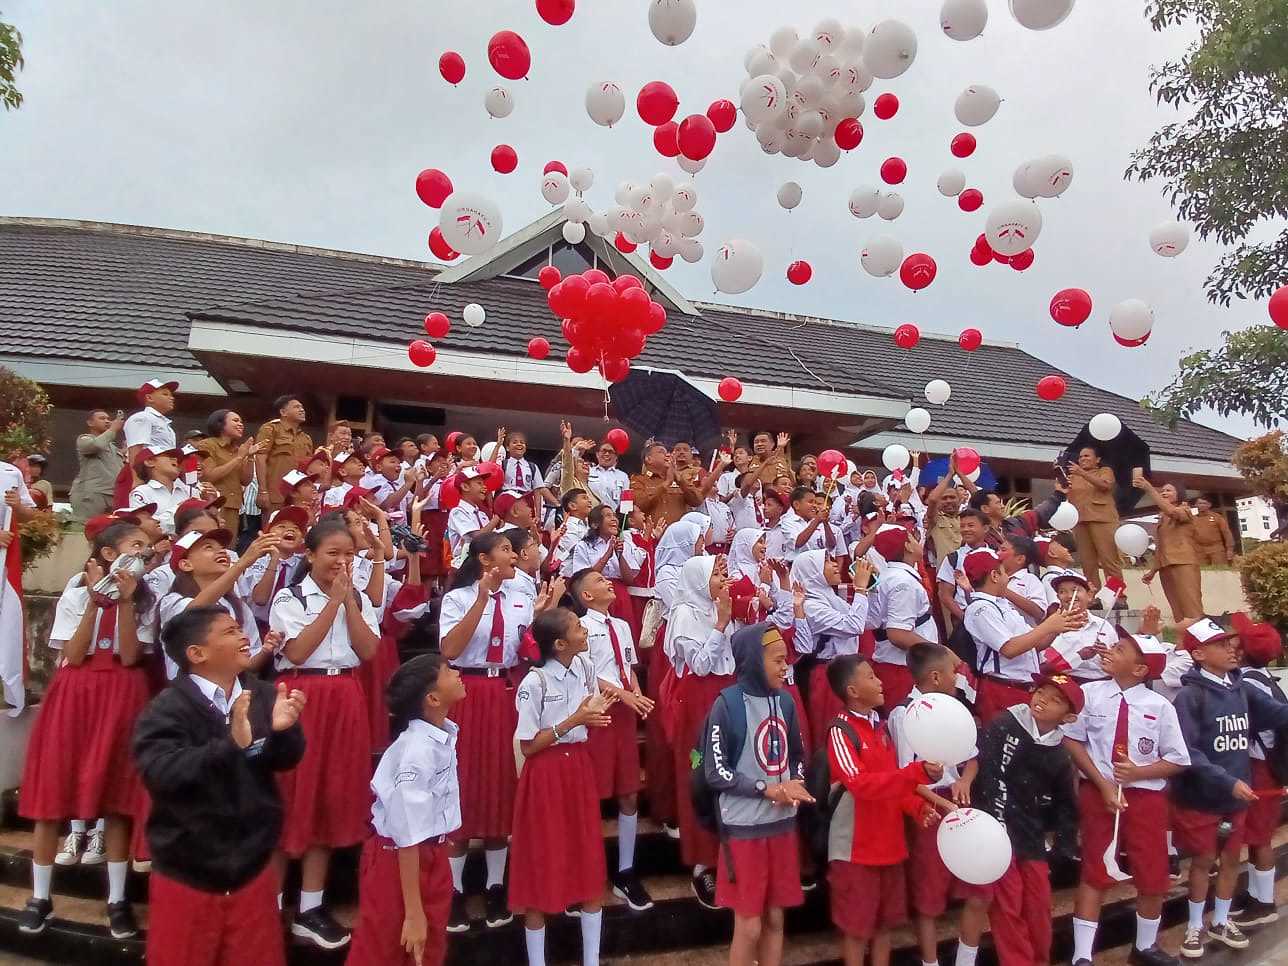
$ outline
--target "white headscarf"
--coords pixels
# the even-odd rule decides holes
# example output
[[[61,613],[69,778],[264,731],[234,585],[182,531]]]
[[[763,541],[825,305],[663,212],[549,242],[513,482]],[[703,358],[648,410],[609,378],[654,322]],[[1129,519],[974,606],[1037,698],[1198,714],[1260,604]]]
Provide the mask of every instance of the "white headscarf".
[[[766,535],[761,528],[744,528],[737,531],[732,541],[728,558],[728,571],[730,578],[736,581],[745,575],[755,584],[760,584],[759,567],[754,558],[754,545]]]
[[[710,519],[703,514],[694,512],[685,514],[680,520],[667,527],[659,541],[655,554],[655,566],[658,570],[666,566],[681,566],[694,555],[694,550],[698,540],[710,527]]]
[[[717,558],[706,555],[689,559],[681,569],[674,604],[668,616],[667,631],[663,652],[674,661],[676,652],[673,642],[678,638],[705,641],[716,625],[716,605],[710,594],[710,582]]]
[[[837,593],[835,588],[826,581],[824,574],[824,565],[826,561],[826,551],[820,549],[808,551],[799,555],[792,565],[791,578],[793,585],[799,584],[806,590],[807,598],[824,602],[826,606],[839,611],[847,610],[845,603]]]

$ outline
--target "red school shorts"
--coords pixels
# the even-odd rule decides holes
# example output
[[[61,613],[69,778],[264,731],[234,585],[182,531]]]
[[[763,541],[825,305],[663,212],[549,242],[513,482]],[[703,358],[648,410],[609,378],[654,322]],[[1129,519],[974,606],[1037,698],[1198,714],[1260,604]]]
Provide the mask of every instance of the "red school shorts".
[[[149,966],[233,966],[247,962],[248,955],[261,966],[284,966],[286,961],[283,932],[277,902],[277,880],[270,862],[254,879],[238,889],[227,893],[198,890],[166,876],[153,868],[149,878],[149,927],[147,931],[146,960]]]
[[[759,839],[732,839],[720,846],[718,863],[716,901],[720,907],[731,908],[740,917],[759,917],[772,908],[785,908],[801,905],[804,900],[799,871],[799,839],[794,831]],[[731,856],[733,865],[731,881],[729,863]]]
[[[1278,826],[1283,802],[1283,785],[1274,779],[1266,762],[1258,759],[1251,759],[1252,777],[1251,786],[1259,795],[1257,802],[1251,804],[1247,810],[1244,831],[1244,842],[1250,847],[1269,846],[1272,842],[1274,833]]]
[[[910,822],[910,866],[917,871],[910,881],[910,905],[914,915],[936,918],[945,912],[950,897],[964,900],[975,899],[987,904],[992,898],[991,887],[968,884],[955,878],[947,868],[940,856],[937,844],[938,825],[928,828]]]
[[[1128,857],[1132,879],[1139,894],[1151,896],[1166,894],[1170,886],[1166,837],[1169,810],[1166,792],[1131,788],[1122,791],[1128,807],[1121,814],[1119,829],[1119,847]],[[1079,790],[1082,881],[1096,889],[1104,890],[1115,884],[1104,869],[1104,854],[1113,838],[1114,818],[1094,783],[1083,781]]]
[[[1215,856],[1219,850],[1227,854],[1236,854],[1243,847],[1247,811],[1237,811],[1225,814],[1200,811],[1174,805],[1172,815],[1174,826],[1174,840],[1179,851],[1190,856]],[[1230,821],[1232,829],[1223,847],[1219,840],[1219,827],[1223,821]]]
[[[834,925],[846,936],[866,940],[875,934],[904,924],[907,919],[907,892],[903,862],[887,866],[869,866],[843,861],[831,861],[828,870],[831,915]]]
[[[603,799],[636,794],[641,788],[640,754],[637,729],[640,716],[625,704],[617,703],[609,710],[611,724],[605,728],[590,728],[587,745],[596,779],[598,798]]]

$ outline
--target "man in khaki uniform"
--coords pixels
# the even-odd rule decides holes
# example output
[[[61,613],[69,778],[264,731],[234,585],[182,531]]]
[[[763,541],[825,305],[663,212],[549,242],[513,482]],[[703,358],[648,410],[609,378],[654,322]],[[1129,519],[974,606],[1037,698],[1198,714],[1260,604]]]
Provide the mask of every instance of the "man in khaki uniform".
[[[665,445],[654,442],[644,447],[642,472],[631,477],[631,488],[635,506],[648,517],[665,521],[668,525],[677,521],[687,512],[701,506],[702,498],[698,490],[678,474]]]
[[[1200,565],[1216,565],[1223,566],[1232,563],[1235,555],[1233,537],[1225,515],[1213,510],[1213,503],[1209,498],[1200,496],[1196,499],[1195,504],[1198,512],[1194,515],[1194,540],[1198,553]]]
[[[787,448],[790,442],[790,435],[779,432],[776,447],[774,438],[767,432],[758,432],[753,438],[753,461],[759,465],[758,477],[765,486],[772,486],[778,477],[785,476],[795,482],[796,477],[792,469],[791,462],[787,454]]]
[[[1068,499],[1078,511],[1079,521],[1073,532],[1082,569],[1094,592],[1103,585],[1098,573],[1102,568],[1106,577],[1122,578],[1122,563],[1115,541],[1115,534],[1120,522],[1114,496],[1116,480],[1112,469],[1102,466],[1098,450],[1088,445],[1079,451],[1077,462],[1068,469]]]
[[[288,472],[298,468],[300,461],[312,455],[314,447],[310,436],[301,429],[307,416],[302,403],[295,395],[285,395],[277,399],[274,404],[280,416],[264,424],[257,435],[259,450],[256,460],[259,487],[258,504],[265,513],[281,508],[285,499],[277,483]]]

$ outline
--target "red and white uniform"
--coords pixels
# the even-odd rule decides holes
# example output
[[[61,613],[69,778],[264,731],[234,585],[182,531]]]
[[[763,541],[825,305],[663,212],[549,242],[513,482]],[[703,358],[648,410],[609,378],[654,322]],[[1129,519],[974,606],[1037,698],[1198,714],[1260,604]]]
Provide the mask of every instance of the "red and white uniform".
[[[640,760],[637,733],[638,716],[633,710],[619,702],[610,709],[611,724],[608,728],[594,729],[589,736],[589,749],[600,799],[635,794],[640,790]],[[627,621],[591,609],[580,618],[588,636],[588,655],[598,681],[626,690],[632,690],[631,678],[639,656]]]
[[[25,706],[24,673],[26,666],[25,625],[23,610],[22,565],[19,541],[17,537],[17,521],[7,505],[0,504],[0,530],[14,535],[9,547],[0,548],[0,681],[3,685],[3,695],[11,717],[18,715]],[[21,470],[9,463],[0,460],[0,495],[11,490],[16,491],[21,506],[31,508],[35,506]]]
[[[163,532],[173,535],[175,531],[175,514],[179,506],[185,501],[199,496],[198,489],[178,478],[171,487],[167,487],[157,480],[152,480],[139,484],[130,491],[128,506],[134,508],[155,504],[156,508],[153,515]]]
[[[1047,599],[1047,589],[1040,578],[1029,570],[1025,569],[1012,574],[1008,581],[1008,589],[1019,596],[1023,597],[1035,604],[1045,613],[1048,606]],[[1039,621],[1028,614],[1021,611],[1021,615],[1030,627],[1035,627]]]
[[[985,724],[1013,704],[1027,701],[1028,690],[1039,671],[1038,651],[1030,650],[1014,657],[1003,656],[1000,651],[1011,639],[1028,633],[1031,629],[1019,611],[1006,600],[976,591],[965,609],[964,625],[977,645],[977,659],[981,672],[977,709]]]
[[[448,514],[446,532],[446,536],[450,547],[453,566],[459,567],[466,557],[470,540],[476,532],[487,526],[492,516],[486,511],[462,499]]]

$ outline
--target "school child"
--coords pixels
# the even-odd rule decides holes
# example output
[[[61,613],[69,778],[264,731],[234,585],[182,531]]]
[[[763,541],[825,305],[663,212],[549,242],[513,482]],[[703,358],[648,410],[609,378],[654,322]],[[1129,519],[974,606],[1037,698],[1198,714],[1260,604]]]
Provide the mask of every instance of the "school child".
[[[152,538],[153,555],[143,576],[156,601],[161,601],[171,591],[176,575],[171,562],[172,552],[177,539],[191,532],[208,533],[222,528],[220,517],[216,504],[197,499],[192,499],[180,504],[174,515],[174,536],[161,539]],[[145,511],[146,507],[128,511],[130,521],[135,523],[148,534],[150,526],[156,528],[155,518]],[[237,560],[236,551],[229,550],[230,559]]]
[[[524,915],[526,950],[530,966],[545,966],[545,919],[577,906],[583,942],[583,964],[598,966],[606,872],[595,769],[587,749],[588,729],[609,729],[616,696],[598,691],[595,671],[586,654],[588,633],[573,611],[556,607],[535,618],[531,630],[539,652],[539,661],[521,681],[515,699],[517,717],[514,737],[524,758],[514,808],[513,854],[509,900],[511,909]]]
[[[277,658],[279,681],[307,695],[308,703],[300,719],[307,746],[298,767],[280,777],[285,818],[280,848],[286,857],[301,860],[300,905],[290,933],[326,950],[346,945],[350,938],[322,903],[331,850],[360,843],[365,835],[370,744],[366,701],[355,671],[361,662],[373,660],[379,644],[376,613],[369,600],[352,586],[355,545],[347,526],[339,519],[324,519],[311,528],[306,538],[306,562],[297,582],[278,592],[271,606],[269,624],[285,639]]]
[[[335,456],[332,462],[331,481],[330,487],[323,496],[322,503],[323,510],[339,508],[351,490],[359,486],[367,469],[359,452],[341,452]]]
[[[620,526],[616,513],[608,505],[601,505],[591,510],[587,518],[587,534],[573,548],[569,570],[574,574],[588,568],[601,572],[609,581],[615,596],[611,613],[629,624],[635,615],[628,588],[643,562],[643,553],[620,535]]]
[[[942,557],[936,575],[938,602],[943,611],[946,629],[950,634],[963,621],[967,600],[967,594],[960,584],[958,577],[964,575],[963,564],[970,551],[988,546],[986,540],[988,518],[979,510],[969,509],[961,512],[958,518],[958,526],[961,538],[959,547]]]
[[[512,544],[503,534],[485,533],[473,538],[451,588],[442,600],[440,616],[440,652],[466,679],[467,696],[450,713],[459,726],[458,763],[463,824],[454,837],[451,861],[453,892],[448,931],[459,932],[470,929],[464,894],[463,876],[469,840],[483,839],[486,866],[485,921],[493,929],[512,921],[504,886],[507,844],[515,814],[516,775],[513,743],[516,720],[514,670],[518,665],[522,632],[533,624],[533,600],[507,583],[514,578],[516,557]]]
[[[777,568],[767,560],[767,544],[765,530],[757,528],[747,528],[738,531],[732,540],[727,565],[731,582],[730,591],[733,608],[733,621],[735,630],[761,622],[780,609],[789,610],[792,590],[789,581],[789,571],[783,561],[777,561]]]
[[[131,509],[154,503],[156,508],[153,514],[164,533],[173,535],[175,531],[174,516],[180,504],[199,495],[198,490],[180,479],[179,459],[181,454],[178,449],[154,451],[145,447],[139,451],[134,463],[135,472],[143,482],[130,491],[128,504]]]
[[[304,752],[304,735],[298,719],[306,702],[305,692],[263,682],[247,672],[252,654],[242,626],[221,607],[197,605],[180,612],[165,625],[162,636],[167,659],[180,670],[171,684],[141,713],[134,731],[133,754],[152,801],[146,830],[153,863],[149,881],[148,963],[160,966],[230,966],[252,957],[256,963],[277,966],[286,962],[280,914],[273,898],[279,887],[271,859],[283,824],[283,809],[275,774],[295,768]]]
[[[449,545],[453,567],[459,567],[466,558],[471,541],[480,535],[493,532],[500,527],[500,518],[486,510],[488,476],[476,467],[468,466],[457,472],[455,479],[461,501],[449,511],[445,535]]]
[[[283,507],[268,516],[263,532],[275,538],[276,542],[265,555],[253,560],[239,580],[238,589],[240,594],[249,605],[260,627],[261,635],[266,633],[271,603],[280,591],[293,583],[301,567],[305,565],[305,535],[310,525],[309,515],[300,507]]]
[[[290,469],[278,482],[278,488],[281,500],[280,506],[299,507],[309,513],[311,520],[315,520],[321,508],[321,498],[319,488],[319,478],[297,469]]]
[[[654,642],[653,636],[644,634],[645,613],[655,594],[656,568],[656,554],[658,543],[665,529],[665,523],[649,521],[640,509],[634,506],[628,492],[621,505],[628,525],[622,538],[636,553],[639,564],[634,578],[626,584],[632,607],[630,622],[633,633],[642,650],[651,650]]]
[[[955,879],[940,858],[936,840],[936,829],[915,826],[911,831],[910,860],[917,874],[912,884],[910,899],[923,963],[935,963],[937,943],[936,919],[945,912],[950,896],[964,900],[961,916],[956,966],[974,966],[986,919],[989,896],[986,890]],[[907,668],[915,684],[907,698],[889,712],[887,728],[896,749],[899,767],[904,767],[917,760],[908,742],[904,725],[908,708],[925,694],[955,695],[958,658],[950,649],[937,643],[922,642],[907,649]],[[926,787],[922,797],[944,811],[971,804],[972,788],[980,764],[973,755],[967,761],[945,765],[938,781]]]
[[[797,486],[790,495],[791,507],[779,520],[777,526],[781,533],[783,557],[791,562],[803,553],[812,550],[835,551],[838,543],[838,535],[829,522],[826,506],[816,499],[817,495],[812,489],[804,486]]]
[[[378,447],[369,454],[368,459],[373,476],[371,490],[371,500],[382,509],[391,513],[403,513],[403,506],[409,494],[412,493],[421,477],[418,471],[404,469],[398,452],[382,447]]]
[[[148,677],[141,663],[145,649],[154,643],[154,600],[145,583],[126,564],[137,560],[150,549],[146,535],[136,525],[121,521],[105,528],[93,539],[93,552],[81,575],[68,583],[57,604],[49,645],[61,653],[60,665],[42,701],[28,744],[19,797],[19,815],[36,822],[33,847],[33,893],[22,914],[18,929],[25,934],[39,934],[48,927],[52,912],[51,881],[60,823],[75,818],[104,816],[108,878],[107,915],[112,938],[127,939],[139,932],[125,891],[132,817],[143,790],[129,753],[129,738],[135,721],[149,699]],[[110,590],[94,589],[110,574]]]
[[[595,449],[596,463],[588,469],[587,485],[593,496],[601,503],[610,506],[615,512],[628,513],[630,508],[622,506],[623,497],[630,493],[630,477],[618,467],[619,455],[614,447],[605,440]]]
[[[882,684],[865,657],[853,653],[835,657],[827,667],[826,681],[843,709],[821,732],[825,737],[831,783],[844,788],[830,821],[827,859],[832,922],[842,934],[842,949],[845,966],[862,966],[866,955],[871,966],[889,966],[891,929],[906,921],[907,892],[904,865],[908,855],[904,829],[904,815],[925,826],[935,823],[938,813],[915,792],[918,786],[935,784],[943,774],[941,766],[928,762],[913,762],[900,768],[896,749],[877,713],[883,702]]]
[[[997,553],[1008,576],[1008,580],[1002,597],[1013,605],[1021,614],[1030,627],[1037,626],[1047,615],[1047,591],[1040,577],[1034,573],[1032,568],[1037,565],[1039,556],[1035,543],[1027,537],[1017,534],[1011,534],[1003,539]]]
[[[797,805],[815,801],[804,788],[805,756],[795,702],[783,689],[788,663],[788,647],[777,629],[769,624],[753,624],[734,633],[733,641],[739,683],[722,691],[712,707],[702,741],[702,765],[707,786],[715,793],[721,835],[716,902],[734,911],[734,934],[730,949],[730,963],[739,966],[782,963],[784,909],[803,903],[796,824]]]
[[[1028,705],[1013,705],[983,730],[979,740],[979,771],[972,788],[972,805],[994,816],[1006,829],[1012,845],[1013,860],[1005,875],[988,889],[993,894],[988,913],[996,953],[1001,966],[1042,966],[1050,962],[1052,907],[1046,839],[1052,837],[1056,854],[1076,855],[1078,816],[1073,764],[1062,742],[1062,726],[1072,725],[1085,705],[1081,686],[1069,675],[1055,674],[1038,680]]]
[[[505,447],[505,455],[497,461],[501,463],[504,476],[501,492],[512,494],[528,505],[532,511],[535,519],[540,519],[542,503],[557,504],[559,500],[547,485],[536,464],[526,458],[528,446],[526,434],[517,430],[506,431],[503,427],[498,434],[498,442]]]
[[[922,545],[906,527],[896,524],[884,524],[877,530],[871,546],[887,562],[876,588],[873,669],[881,679],[886,703],[884,710],[887,714],[903,703],[916,684],[908,665],[908,655],[911,648],[921,644],[937,644],[939,639],[929,594],[917,568],[924,552]]]
[[[528,531],[512,527],[499,532],[510,542],[516,556],[515,576],[506,582],[506,589],[527,596],[535,604],[542,593],[540,574],[544,549]],[[562,585],[562,578],[555,579]]]
[[[1086,624],[1080,628],[1063,632],[1046,648],[1040,652],[1040,669],[1043,674],[1068,674],[1081,682],[1105,679],[1105,674],[1098,659],[1102,652],[1116,643],[1118,636],[1114,625],[1086,611],[1092,600],[1090,581],[1077,570],[1062,570],[1051,577],[1050,584],[1056,595],[1059,609],[1070,612],[1079,611],[1086,613]]]
[[[434,653],[417,656],[398,669],[388,685],[387,704],[394,717],[394,741],[382,756],[371,781],[373,834],[364,844],[360,865],[359,912],[347,966],[376,966],[409,961],[422,966],[440,966],[446,953],[446,929],[452,889],[448,853],[449,836],[459,828],[461,819],[460,790],[457,775],[458,724],[448,719],[449,711],[467,695],[460,673]]]
[[[568,579],[574,571],[572,558],[575,547],[590,534],[589,516],[593,508],[591,496],[583,489],[575,488],[566,491],[559,502],[564,518],[551,542],[551,569]]]
[[[1102,654],[1100,660],[1108,679],[1083,685],[1084,707],[1074,723],[1065,727],[1065,745],[1085,780],[1079,790],[1081,877],[1074,913],[1074,964],[1090,964],[1104,890],[1115,884],[1105,867],[1104,855],[1112,840],[1117,812],[1120,850],[1127,855],[1137,895],[1136,937],[1131,962],[1155,966],[1174,963],[1175,959],[1159,949],[1156,942],[1163,900],[1170,886],[1166,841],[1168,822],[1167,781],[1190,765],[1191,758],[1173,706],[1146,686],[1164,670],[1165,654],[1121,630],[1119,641]]]
[[[175,394],[179,386],[177,382],[154,378],[147,381],[136,391],[136,397],[142,409],[125,420],[122,428],[126,450],[126,459],[114,484],[114,506],[121,507],[128,502],[130,492],[139,481],[134,470],[138,454],[145,448],[159,452],[177,447],[177,439],[169,415],[176,406]]]
[[[1288,703],[1280,702],[1256,687],[1242,687],[1239,670],[1241,643],[1239,630],[1205,617],[1186,628],[1185,639],[1196,665],[1185,677],[1174,707],[1191,761],[1190,767],[1173,781],[1173,818],[1178,848],[1191,856],[1189,879],[1189,923],[1181,951],[1186,958],[1199,958],[1210,939],[1234,949],[1246,948],[1250,944],[1240,921],[1230,915],[1231,902],[1241,866],[1240,860],[1249,805],[1259,800],[1252,784],[1250,749],[1253,736],[1263,731],[1278,732],[1276,739],[1288,739]],[[1210,890],[1215,904],[1210,927],[1203,929],[1203,914]],[[1209,889],[1209,874],[1219,858],[1214,889]],[[1218,828],[1226,822],[1231,829],[1222,844]]]

